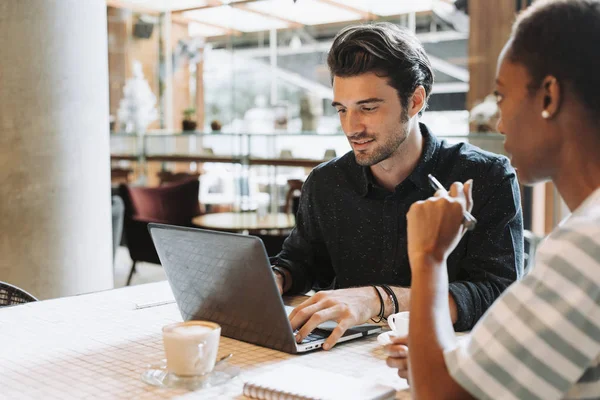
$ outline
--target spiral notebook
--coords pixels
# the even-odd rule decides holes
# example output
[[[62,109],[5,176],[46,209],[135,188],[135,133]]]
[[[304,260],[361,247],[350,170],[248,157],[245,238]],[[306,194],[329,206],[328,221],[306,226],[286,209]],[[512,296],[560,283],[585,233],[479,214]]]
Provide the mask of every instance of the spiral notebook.
[[[289,364],[250,378],[245,381],[243,390],[244,396],[255,399],[315,400],[383,400],[395,398],[395,391],[392,387],[331,372],[302,366]]]

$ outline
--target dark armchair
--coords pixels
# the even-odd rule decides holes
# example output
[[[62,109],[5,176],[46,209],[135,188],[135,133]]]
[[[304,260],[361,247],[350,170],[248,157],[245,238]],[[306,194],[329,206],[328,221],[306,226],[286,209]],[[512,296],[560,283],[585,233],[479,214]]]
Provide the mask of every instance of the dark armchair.
[[[189,173],[185,172],[180,172],[176,173],[169,171],[161,171],[157,173],[159,180],[159,185],[169,184],[171,183],[185,181],[183,180],[199,179],[201,173],[197,172],[196,173],[192,172]]]
[[[121,185],[119,190],[125,205],[124,234],[131,258],[133,262],[127,281],[128,286],[136,270],[135,266],[138,261],[161,264],[147,229],[148,223],[153,222],[184,226],[192,226],[192,218],[200,214],[200,208],[198,200],[199,192],[199,182],[197,178],[152,188]]]

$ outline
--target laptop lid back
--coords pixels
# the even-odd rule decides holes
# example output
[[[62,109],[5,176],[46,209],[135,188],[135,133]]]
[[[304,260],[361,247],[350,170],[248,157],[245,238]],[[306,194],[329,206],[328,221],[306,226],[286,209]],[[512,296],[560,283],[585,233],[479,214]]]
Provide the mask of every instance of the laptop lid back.
[[[257,237],[158,224],[149,224],[148,228],[182,316],[184,320],[207,320],[220,324],[224,336],[290,353],[296,353],[296,346],[293,333],[274,279],[263,244]]]

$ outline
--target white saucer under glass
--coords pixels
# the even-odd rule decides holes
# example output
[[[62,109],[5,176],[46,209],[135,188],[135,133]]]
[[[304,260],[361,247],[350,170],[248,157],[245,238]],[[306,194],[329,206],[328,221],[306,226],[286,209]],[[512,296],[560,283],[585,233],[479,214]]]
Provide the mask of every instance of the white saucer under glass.
[[[195,390],[203,388],[208,388],[224,384],[228,382],[235,377],[239,375],[240,371],[239,367],[223,362],[215,366],[212,372],[198,376],[180,376],[170,373],[166,367],[166,360],[162,360],[158,365],[150,365],[146,371],[141,376],[142,381],[154,386],[166,388],[180,388],[190,390]]]

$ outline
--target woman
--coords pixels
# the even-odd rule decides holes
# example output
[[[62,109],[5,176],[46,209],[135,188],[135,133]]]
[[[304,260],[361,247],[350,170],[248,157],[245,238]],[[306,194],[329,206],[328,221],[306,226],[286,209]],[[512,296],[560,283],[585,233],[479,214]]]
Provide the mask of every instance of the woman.
[[[463,212],[471,207],[471,183],[454,183],[449,194],[437,193],[436,197],[414,204],[407,215],[409,256],[413,278],[409,338],[396,338],[388,348],[388,365],[398,369],[399,376],[409,378],[414,399],[470,398],[491,399],[523,399],[600,398],[600,58],[597,47],[600,42],[600,0],[556,0],[536,2],[517,19],[511,37],[499,58],[496,95],[500,111],[499,131],[505,135],[505,147],[523,182],[530,184],[551,179],[572,212],[571,216],[552,232],[538,249],[535,266],[529,275],[514,284],[498,299],[464,340],[456,341],[448,311],[446,258],[460,240],[464,229],[461,224]]]

